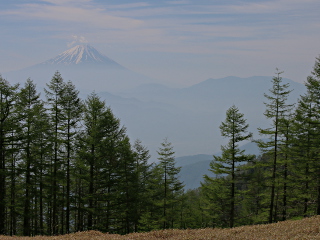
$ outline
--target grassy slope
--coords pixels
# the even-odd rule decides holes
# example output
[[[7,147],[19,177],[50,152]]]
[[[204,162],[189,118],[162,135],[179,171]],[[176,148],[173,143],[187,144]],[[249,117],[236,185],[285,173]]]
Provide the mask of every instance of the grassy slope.
[[[205,239],[223,239],[227,240],[248,239],[252,240],[257,239],[261,240],[292,239],[303,240],[312,239],[320,239],[320,216],[308,218],[301,220],[280,222],[272,224],[248,226],[239,227],[231,229],[213,229],[183,230],[168,230],[154,231],[147,233],[133,233],[125,236],[105,234],[95,231],[81,232],[62,236],[48,237],[44,237],[40,236],[36,237],[10,237],[0,236],[0,240],[10,240],[14,239],[23,240],[30,240],[32,239],[39,240],[105,240],[115,239],[138,240],[142,239],[146,240],[167,239],[183,240],[190,239],[188,240]]]

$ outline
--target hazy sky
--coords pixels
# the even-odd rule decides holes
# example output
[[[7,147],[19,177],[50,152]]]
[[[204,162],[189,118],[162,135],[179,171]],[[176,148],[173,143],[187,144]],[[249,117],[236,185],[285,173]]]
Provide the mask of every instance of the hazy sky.
[[[143,1],[115,0],[12,0],[8,1],[0,0],[0,73],[18,69],[42,62],[53,57],[66,50],[71,46],[81,42],[87,42],[104,54],[130,69],[160,80],[165,84],[175,86],[188,86],[212,78],[231,76],[245,77],[258,75],[269,76],[274,75],[275,67],[285,71],[284,76],[298,82],[304,82],[320,52],[320,0],[314,0],[181,0],[147,0]]]

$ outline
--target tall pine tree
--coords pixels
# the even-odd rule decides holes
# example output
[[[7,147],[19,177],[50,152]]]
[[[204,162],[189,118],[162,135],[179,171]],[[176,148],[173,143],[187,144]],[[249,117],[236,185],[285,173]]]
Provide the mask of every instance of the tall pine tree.
[[[317,196],[316,205],[316,210],[317,214],[320,214],[320,166],[319,162],[320,158],[318,147],[320,143],[320,122],[319,118],[320,110],[320,58],[317,58],[311,75],[307,79],[305,85],[307,89],[307,93],[298,99],[298,106],[296,110],[294,126],[295,126],[295,131],[294,152],[296,156],[296,173],[295,177],[297,184],[303,191],[297,194],[303,197],[303,215],[308,216],[313,212],[311,201],[312,195]]]
[[[16,106],[20,123],[20,143],[21,156],[23,163],[24,175],[23,179],[25,180],[24,188],[25,190],[23,220],[23,234],[29,237],[32,233],[32,229],[31,222],[37,217],[34,212],[31,212],[33,199],[37,196],[32,196],[35,192],[37,180],[36,177],[37,172],[36,170],[39,154],[39,149],[40,147],[37,143],[37,138],[42,130],[39,126],[39,123],[43,117],[44,111],[44,105],[40,98],[40,94],[37,93],[35,84],[29,79],[26,82],[24,87],[20,90]]]
[[[271,224],[276,218],[277,214],[275,211],[275,201],[277,177],[277,169],[279,162],[279,155],[280,151],[279,147],[283,138],[283,132],[281,132],[281,126],[282,120],[289,114],[291,109],[292,109],[293,105],[287,104],[286,101],[291,91],[292,90],[288,90],[290,84],[285,84],[282,82],[281,71],[280,73],[277,68],[277,75],[273,77],[272,82],[273,86],[269,91],[271,95],[265,94],[264,95],[268,101],[265,105],[266,105],[266,110],[264,114],[266,118],[272,121],[270,128],[264,129],[259,128],[260,135],[264,135],[269,136],[269,141],[258,141],[258,145],[263,152],[267,152],[272,155],[272,162],[270,163],[271,175],[271,188],[269,210],[269,216],[268,220]]]
[[[51,204],[52,204],[49,210],[48,222],[50,234],[55,235],[59,233],[59,229],[61,230],[62,226],[59,227],[59,213],[61,213],[61,204],[63,201],[58,197],[63,197],[63,194],[61,194],[61,182],[64,180],[62,171],[64,163],[64,155],[62,151],[63,141],[63,134],[65,131],[65,125],[64,125],[66,117],[63,111],[64,100],[63,98],[65,94],[66,89],[66,85],[60,73],[57,71],[52,78],[49,84],[47,84],[48,89],[45,89],[47,99],[47,103],[49,112],[51,129],[51,136],[50,141],[52,144],[53,149],[51,160],[51,194],[50,192]]]
[[[161,196],[159,204],[162,210],[161,224],[163,229],[169,228],[173,228],[176,214],[176,210],[175,207],[180,200],[181,195],[183,190],[183,183],[179,180],[178,175],[180,171],[180,167],[175,167],[175,160],[173,148],[172,144],[165,138],[157,152],[159,162],[155,168],[159,175],[161,180],[159,188],[161,192]]]
[[[79,96],[79,91],[77,91],[71,81],[68,81],[63,92],[62,101],[62,113],[65,117],[63,127],[65,132],[63,133],[64,147],[66,154],[65,168],[66,170],[66,196],[65,207],[66,211],[65,228],[65,232],[69,234],[70,228],[70,219],[71,211],[70,213],[71,201],[70,202],[71,194],[71,173],[72,165],[74,165],[75,151],[75,137],[79,128],[79,121],[80,123],[83,107],[83,105]]]
[[[229,226],[232,227],[234,226],[235,216],[235,207],[238,203],[237,204],[236,191],[237,177],[236,172],[238,172],[241,164],[250,161],[254,159],[254,155],[248,155],[244,154],[244,150],[240,150],[238,144],[243,141],[249,140],[252,136],[252,134],[247,132],[249,126],[237,107],[233,105],[232,107],[228,109],[226,113],[226,117],[225,121],[220,124],[221,136],[229,138],[229,141],[227,145],[221,147],[222,152],[222,156],[214,156],[214,161],[210,165],[211,169],[209,170],[217,175],[222,174],[230,176],[227,180],[229,186],[226,187],[229,189]],[[210,177],[205,175],[205,179],[210,182]],[[211,180],[215,185],[217,182]],[[207,186],[203,184],[204,188]]]
[[[5,215],[6,217],[6,189],[7,191],[6,182],[7,172],[6,167],[9,156],[8,150],[8,146],[10,143],[10,135],[9,135],[18,123],[16,121],[17,119],[14,120],[14,110],[16,98],[16,94],[18,87],[18,85],[11,86],[7,80],[3,79],[0,74],[0,194],[0,234],[6,234],[6,230],[5,226],[6,220]]]

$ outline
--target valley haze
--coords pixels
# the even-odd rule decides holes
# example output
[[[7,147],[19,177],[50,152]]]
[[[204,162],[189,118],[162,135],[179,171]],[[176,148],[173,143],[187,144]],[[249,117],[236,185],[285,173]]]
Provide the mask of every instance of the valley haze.
[[[212,154],[220,151],[220,146],[226,143],[226,139],[222,138],[220,134],[219,126],[224,119],[226,110],[235,103],[250,124],[250,131],[254,133],[254,138],[260,138],[257,133],[257,127],[267,127],[269,123],[265,118],[263,114],[265,110],[264,101],[264,95],[272,85],[271,82],[272,76],[258,76],[246,78],[228,77],[217,79],[208,79],[192,86],[181,88],[173,88],[155,82],[155,80],[130,70],[104,55],[89,44],[79,44],[44,62],[21,70],[3,73],[3,77],[13,83],[18,82],[22,83],[29,77],[34,80],[43,96],[43,89],[58,69],[65,81],[71,80],[79,90],[83,99],[94,90],[99,95],[113,111],[127,129],[129,137],[133,140],[138,139],[149,149],[152,156],[151,161],[157,161],[157,151],[163,139],[167,137],[173,144],[177,157],[200,154]],[[285,78],[284,82],[290,83],[290,87],[293,91],[290,96],[289,101],[293,104],[305,90],[304,85]]]
[[[44,98],[43,89],[57,69],[65,80],[71,80],[81,92],[83,99],[93,90],[100,94],[112,108],[116,115],[127,128],[131,139],[140,138],[150,150],[155,161],[157,155],[156,151],[163,138],[167,136],[173,144],[177,156],[201,154],[212,154],[220,150],[220,145],[226,142],[220,135],[219,126],[224,119],[225,111],[235,103],[245,115],[255,138],[258,138],[256,128],[266,126],[268,123],[263,116],[263,94],[271,87],[270,81],[277,67],[281,70],[294,91],[290,96],[293,103],[304,90],[303,84],[312,69],[315,59],[320,53],[319,43],[320,35],[320,0],[301,1],[284,0],[278,1],[263,0],[225,1],[187,0],[170,1],[88,0],[28,0],[24,1],[0,1],[0,27],[1,31],[0,58],[0,73],[11,82],[23,82],[29,77],[35,81]],[[72,62],[82,51],[84,59],[94,60],[94,64],[84,60],[81,64],[64,64],[60,61]],[[93,50],[87,44],[99,50]]]

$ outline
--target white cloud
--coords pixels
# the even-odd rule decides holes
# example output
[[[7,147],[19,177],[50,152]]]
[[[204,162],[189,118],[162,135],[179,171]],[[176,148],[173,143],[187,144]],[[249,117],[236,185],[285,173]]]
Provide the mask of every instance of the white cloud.
[[[82,36],[72,35],[73,42],[72,40],[72,42],[67,44],[68,47],[72,47],[74,45],[78,43],[88,43],[88,39],[87,41],[86,38]]]
[[[88,3],[93,1],[91,0],[41,0],[44,2],[53,3],[51,4],[58,5],[63,5],[68,4],[72,3],[70,4],[81,3]]]
[[[276,0],[278,1],[272,0],[274,1],[266,1],[258,3],[247,3],[234,5],[226,6],[226,10],[230,13],[254,14],[265,13],[274,13],[272,14],[279,12],[289,12],[295,10],[303,11],[304,9],[309,8],[314,8],[317,4],[319,8],[319,1],[315,0]]]
[[[8,11],[3,14],[12,15],[18,18],[23,18],[36,19],[52,21],[59,22],[63,23],[63,25],[71,23],[80,23],[87,27],[101,28],[105,28],[128,29],[139,27],[143,22],[140,20],[133,19],[131,18],[114,16],[108,13],[105,9],[101,8],[97,8],[90,4],[85,4],[77,6],[67,4],[75,1],[72,0],[61,0],[57,1],[58,4],[51,5],[41,4],[26,4],[20,5],[19,9],[12,11]],[[76,3],[90,3],[90,1],[83,0]],[[48,2],[56,2],[52,0],[45,0]]]
[[[108,9],[126,9],[137,8],[146,7],[150,6],[150,4],[145,2],[137,2],[139,3],[124,4],[116,5],[112,5],[108,6]]]
[[[191,2],[187,0],[178,0],[176,1],[167,1],[168,4],[178,5],[181,4],[188,4]]]
[[[107,5],[99,5],[90,0],[45,0],[48,4],[24,4],[14,11],[5,13],[17,18],[48,21],[52,25],[51,30],[60,36],[70,36],[70,32],[75,34],[68,46],[87,40],[80,36],[86,36],[92,42],[131,46],[127,48],[143,51],[182,52],[202,53],[227,52],[235,51],[241,53],[252,46],[254,51],[264,51],[266,41],[276,44],[284,43],[292,38],[299,39],[302,30],[309,34],[313,31],[315,37],[320,34],[316,33],[320,26],[316,26],[308,18],[309,14],[317,12],[316,7],[320,4],[314,0],[293,0],[265,1],[258,3],[232,4],[228,3],[216,5],[212,4],[203,5],[193,1],[178,0],[174,1],[167,1],[170,5],[158,7],[143,1],[129,4]],[[293,24],[287,14],[301,14],[305,18],[297,18]],[[274,17],[289,20],[275,24]],[[310,10],[307,15],[302,11]],[[260,17],[258,13],[267,13]],[[193,5],[182,5],[189,3]],[[258,20],[253,19],[252,16]]]
[[[194,60],[195,65],[213,66],[212,59],[219,65],[221,61],[227,63],[232,60],[235,65],[240,63],[249,70],[254,69],[256,75],[265,68],[263,61],[272,65],[271,71],[276,67],[283,68],[284,63],[288,65],[295,61],[306,62],[311,61],[320,51],[318,41],[320,37],[319,11],[320,7],[320,0],[286,0],[240,1],[236,0],[224,1],[172,0],[157,1],[145,0],[131,1],[127,4],[108,4],[109,1],[82,0],[40,0],[35,4],[11,4],[7,9],[0,9],[0,26],[8,26],[3,36],[6,40],[2,46],[7,42],[11,44],[10,38],[17,39],[19,45],[24,39],[25,47],[32,42],[41,43],[44,47],[48,42],[60,45],[63,50],[66,42],[70,45],[87,41],[104,49],[112,52],[116,56],[142,55],[149,51],[148,56],[173,56],[178,55],[183,56],[191,54],[190,62]],[[133,65],[141,66],[141,72],[146,68],[155,70],[164,77],[174,81],[174,77],[170,76],[170,64],[163,70],[160,59],[155,65],[149,60],[145,61],[145,66],[138,61],[134,61]],[[130,67],[130,61],[125,57],[118,62],[127,62]],[[221,74],[229,74],[227,70],[222,69]],[[176,61],[170,57],[165,62]],[[51,51],[55,47],[51,46],[46,51]],[[178,74],[186,70],[182,67]],[[15,1],[22,3],[28,3],[28,1]],[[209,60],[203,62],[203,57]],[[44,60],[49,55],[43,56]],[[298,70],[293,73],[298,74]],[[22,24],[15,25],[18,22]]]

